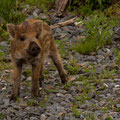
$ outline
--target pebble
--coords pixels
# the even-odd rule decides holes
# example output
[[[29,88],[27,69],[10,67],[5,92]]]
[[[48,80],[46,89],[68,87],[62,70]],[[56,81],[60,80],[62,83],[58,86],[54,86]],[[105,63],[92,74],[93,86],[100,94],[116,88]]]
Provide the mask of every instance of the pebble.
[[[120,104],[117,104],[116,107],[119,108],[120,108]]]
[[[30,120],[40,120],[38,118],[34,117],[30,117]]]
[[[40,120],[46,120],[47,118],[43,113],[40,118]]]
[[[6,108],[9,104],[9,99],[3,99],[4,105]]]

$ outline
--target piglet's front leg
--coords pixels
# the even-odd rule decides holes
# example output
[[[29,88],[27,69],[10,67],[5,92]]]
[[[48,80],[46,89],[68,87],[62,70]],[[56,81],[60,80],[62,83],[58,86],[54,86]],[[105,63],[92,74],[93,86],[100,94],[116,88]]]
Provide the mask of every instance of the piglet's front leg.
[[[40,63],[36,65],[32,65],[32,95],[36,97],[40,95],[39,92],[39,80],[41,69],[41,64]]]
[[[13,99],[16,99],[18,97],[19,93],[20,85],[20,81],[22,69],[22,63],[20,62],[16,62],[15,64],[14,62],[13,75],[13,80],[14,80],[12,93],[11,97],[11,101]]]

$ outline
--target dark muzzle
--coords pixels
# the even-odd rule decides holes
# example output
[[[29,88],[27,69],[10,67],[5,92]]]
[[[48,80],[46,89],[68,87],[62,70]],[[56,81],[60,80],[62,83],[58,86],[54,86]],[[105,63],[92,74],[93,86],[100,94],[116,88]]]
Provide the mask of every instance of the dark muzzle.
[[[29,46],[28,53],[33,56],[37,56],[40,52],[40,48],[35,42],[31,42]]]

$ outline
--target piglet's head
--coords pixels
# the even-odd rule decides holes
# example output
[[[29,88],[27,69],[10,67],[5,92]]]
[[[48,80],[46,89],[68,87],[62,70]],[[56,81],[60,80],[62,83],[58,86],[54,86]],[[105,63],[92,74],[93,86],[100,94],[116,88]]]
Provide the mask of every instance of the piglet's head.
[[[39,55],[41,50],[40,39],[41,27],[41,23],[37,22],[29,23],[27,20],[26,22],[19,24],[21,25],[7,24],[7,25],[11,40],[11,49],[12,53],[16,58],[17,59],[22,59],[29,56],[34,57]]]

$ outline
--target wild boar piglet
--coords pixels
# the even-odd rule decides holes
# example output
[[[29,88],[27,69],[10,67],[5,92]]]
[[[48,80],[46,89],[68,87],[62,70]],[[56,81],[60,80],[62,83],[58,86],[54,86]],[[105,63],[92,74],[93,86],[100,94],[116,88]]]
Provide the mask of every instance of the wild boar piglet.
[[[39,86],[44,79],[43,72],[43,65],[46,58],[46,57],[50,56],[52,60],[57,68],[61,79],[61,81],[64,85],[67,81],[67,77],[61,61],[60,54],[59,56],[58,50],[55,43],[52,31],[49,25],[41,20],[33,19],[24,22],[18,25],[10,24],[7,25],[10,36],[11,42],[10,49],[11,47],[11,58],[13,65],[14,72],[13,79],[14,80],[12,93],[11,98],[12,99],[16,98],[19,94],[20,84],[20,78],[23,64],[28,64],[32,65],[32,95],[37,96],[39,96]]]

